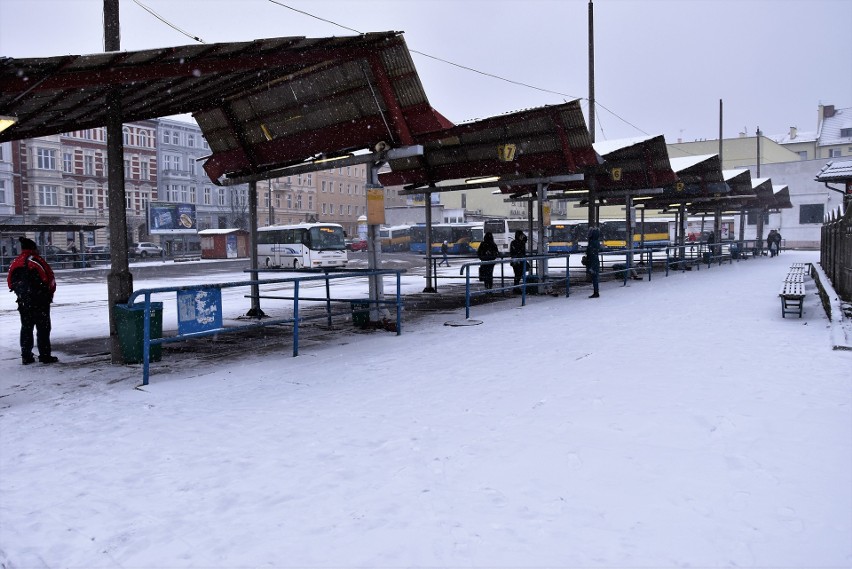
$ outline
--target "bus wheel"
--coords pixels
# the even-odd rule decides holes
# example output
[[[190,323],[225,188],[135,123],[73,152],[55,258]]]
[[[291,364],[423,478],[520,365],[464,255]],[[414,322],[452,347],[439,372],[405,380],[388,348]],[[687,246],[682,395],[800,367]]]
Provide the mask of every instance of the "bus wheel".
[[[267,257],[265,260],[265,264],[267,268],[270,268],[271,266],[271,259]]]
[[[293,269],[298,269],[299,267],[299,263],[297,259],[294,259],[293,264]]]

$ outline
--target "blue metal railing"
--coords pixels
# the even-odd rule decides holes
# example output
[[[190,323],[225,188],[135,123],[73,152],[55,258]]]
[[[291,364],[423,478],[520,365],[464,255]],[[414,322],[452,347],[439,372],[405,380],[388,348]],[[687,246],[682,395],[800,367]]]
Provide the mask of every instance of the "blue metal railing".
[[[148,385],[150,372],[150,356],[151,344],[155,345],[222,333],[239,332],[250,329],[279,324],[293,324],[293,356],[298,356],[299,332],[299,323],[316,318],[327,318],[330,326],[332,314],[331,302],[355,302],[378,305],[396,305],[396,334],[400,335],[402,330],[401,323],[402,306],[401,277],[404,270],[364,270],[355,274],[351,272],[269,279],[258,279],[233,282],[151,288],[134,291],[128,300],[127,306],[144,305],[142,358],[143,370],[143,385]],[[273,285],[279,285],[283,283],[292,283],[293,289],[292,296],[263,295],[264,298],[293,300],[293,315],[289,318],[271,318],[254,323],[181,334],[158,338],[151,338],[151,295],[201,289],[219,289]],[[366,298],[331,298],[330,293],[330,281],[340,279],[351,279],[357,277],[370,277],[377,275],[396,275],[396,292],[393,300],[377,300]],[[300,296],[300,284],[313,281],[325,281],[327,295],[323,298]],[[322,301],[326,303],[326,314],[312,317],[300,317],[300,302],[311,302]],[[140,298],[145,299],[137,303]]]
[[[515,259],[511,258],[503,258],[490,261],[479,261],[463,264],[460,269],[459,274],[465,277],[465,318],[469,320],[471,301],[472,297],[510,290],[521,290],[521,305],[525,306],[528,287],[539,287],[544,286],[545,282],[533,281],[531,285],[528,276],[528,269],[532,261],[565,259],[565,297],[570,296],[570,253],[565,254],[529,256]],[[500,286],[488,289],[479,289],[475,290],[471,288],[471,268],[486,265],[500,265]],[[506,276],[504,269],[505,265],[513,262],[521,262],[523,266],[522,279],[519,285],[505,285]],[[514,282],[514,271],[510,276]]]

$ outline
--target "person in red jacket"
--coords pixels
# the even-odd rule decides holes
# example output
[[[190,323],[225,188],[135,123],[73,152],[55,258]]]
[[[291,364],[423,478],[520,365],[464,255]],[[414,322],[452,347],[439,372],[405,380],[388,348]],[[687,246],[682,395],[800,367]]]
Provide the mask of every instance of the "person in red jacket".
[[[56,363],[59,359],[51,354],[50,334],[51,330],[50,308],[56,288],[54,273],[48,263],[38,253],[37,245],[29,238],[19,237],[22,251],[11,263],[7,277],[7,285],[16,295],[21,322],[20,343],[23,366],[34,362],[33,348],[34,344],[33,330],[35,326],[37,345],[39,353],[38,361],[47,364]]]

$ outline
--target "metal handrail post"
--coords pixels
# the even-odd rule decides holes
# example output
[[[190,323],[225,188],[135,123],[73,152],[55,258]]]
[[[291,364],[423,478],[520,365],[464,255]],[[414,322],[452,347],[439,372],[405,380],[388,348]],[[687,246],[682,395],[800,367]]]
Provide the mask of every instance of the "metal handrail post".
[[[401,273],[397,272],[396,279],[397,288],[396,299],[396,325],[397,335],[401,335],[401,325],[402,321],[401,316],[402,305],[401,288]]]
[[[299,321],[299,280],[294,280],[294,312],[293,351],[293,355],[294,357],[298,356]]]
[[[469,320],[470,312],[470,264],[465,264],[464,268],[465,270],[465,318]]]
[[[150,351],[150,317],[151,303],[150,294],[145,294],[145,305],[143,319],[143,385],[148,385],[149,373]]]

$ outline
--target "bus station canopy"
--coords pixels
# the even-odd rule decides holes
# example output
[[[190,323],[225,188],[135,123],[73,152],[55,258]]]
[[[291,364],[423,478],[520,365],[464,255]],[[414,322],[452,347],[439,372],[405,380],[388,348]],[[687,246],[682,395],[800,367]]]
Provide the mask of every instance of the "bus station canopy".
[[[711,201],[729,193],[730,189],[724,178],[721,166],[721,160],[718,154],[708,154],[683,157],[671,158],[670,162],[672,169],[677,177],[677,183],[663,187],[663,192],[642,201],[646,209],[666,209],[674,207],[682,203],[698,201]]]
[[[110,114],[110,101],[118,97],[123,123],[192,112],[214,151],[204,168],[215,183],[223,176],[261,172],[319,156],[334,156],[359,148],[373,149],[377,144],[398,145],[410,144],[416,135],[453,126],[429,105],[401,32],[379,32],[355,36],[319,38],[287,37],[242,42],[193,45],[158,49],[22,59],[0,58],[0,115],[13,117],[18,121],[0,134],[0,141],[23,139],[105,126]]]
[[[605,199],[607,204],[623,204],[627,196],[657,195],[664,188],[676,184],[678,179],[671,165],[666,144],[663,135],[598,142],[593,144],[594,149],[603,158],[603,163],[591,170],[584,181],[571,181],[549,185],[548,192],[548,199],[582,199],[590,190],[589,178],[594,177],[595,196],[600,199]],[[504,192],[517,192],[511,188],[504,188]]]
[[[536,179],[563,174],[575,174],[598,164],[599,160],[592,146],[590,137],[579,103],[575,100],[564,104],[540,107],[492,117],[416,136],[415,142],[423,146],[423,155],[387,161],[391,171],[379,174],[380,183],[387,186],[405,185],[403,193],[418,193],[432,186],[443,184],[442,190],[498,186],[501,182]]]

